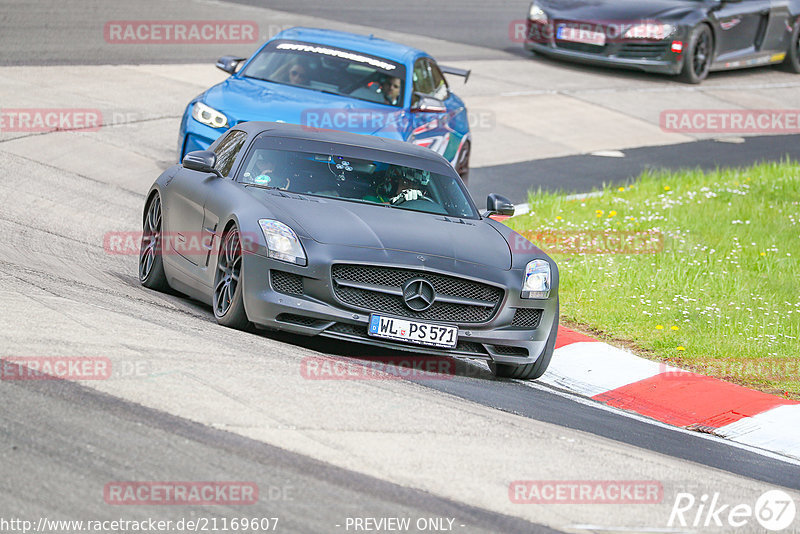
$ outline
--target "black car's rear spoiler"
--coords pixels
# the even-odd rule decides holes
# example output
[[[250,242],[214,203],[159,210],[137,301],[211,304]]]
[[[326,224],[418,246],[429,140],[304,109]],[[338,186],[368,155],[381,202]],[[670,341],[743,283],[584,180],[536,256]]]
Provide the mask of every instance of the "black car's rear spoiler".
[[[446,74],[450,74],[464,77],[464,83],[467,83],[472,70],[459,69],[459,68],[445,66],[443,65],[439,65],[441,71]]]

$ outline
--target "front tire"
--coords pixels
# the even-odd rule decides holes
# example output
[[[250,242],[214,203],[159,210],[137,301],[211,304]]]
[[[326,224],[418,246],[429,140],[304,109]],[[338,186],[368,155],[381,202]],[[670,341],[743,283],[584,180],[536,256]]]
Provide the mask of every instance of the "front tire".
[[[159,194],[154,194],[147,208],[143,223],[143,231],[140,249],[139,262],[139,281],[146,288],[164,292],[170,290],[165,274],[162,256],[163,249],[162,230],[162,208]]]
[[[489,362],[490,371],[498,378],[507,378],[525,380],[535,380],[543,376],[549,366],[554,351],[558,329],[559,317],[559,309],[557,306],[555,318],[544,352],[536,362],[529,364],[518,365],[504,364]]]
[[[234,226],[224,233],[222,240],[222,244],[219,250],[213,295],[213,306],[214,314],[219,324],[231,328],[242,330],[250,325],[244,308],[243,299],[242,268],[243,263],[241,242],[238,229]]]
[[[788,71],[800,74],[800,22],[796,22],[794,26],[790,43],[789,48],[787,51],[787,55],[784,61],[784,65]]]
[[[710,28],[705,24],[700,24],[693,29],[689,38],[684,60],[683,70],[680,75],[681,80],[690,84],[699,84],[708,76],[713,56],[713,36]]]

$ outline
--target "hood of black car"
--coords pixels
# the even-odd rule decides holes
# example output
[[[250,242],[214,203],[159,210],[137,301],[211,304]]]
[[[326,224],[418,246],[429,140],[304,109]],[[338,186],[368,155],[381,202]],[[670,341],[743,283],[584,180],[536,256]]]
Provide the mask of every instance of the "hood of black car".
[[[324,244],[402,251],[429,256],[437,256],[507,270],[511,269],[511,252],[506,240],[493,228],[481,220],[462,219],[418,212],[391,207],[287,193],[251,187],[247,189],[274,213],[280,217],[298,232]]]
[[[672,19],[677,15],[698,6],[699,2],[675,0],[567,0],[537,0],[537,4],[553,19],[606,23],[620,23],[659,19]]]

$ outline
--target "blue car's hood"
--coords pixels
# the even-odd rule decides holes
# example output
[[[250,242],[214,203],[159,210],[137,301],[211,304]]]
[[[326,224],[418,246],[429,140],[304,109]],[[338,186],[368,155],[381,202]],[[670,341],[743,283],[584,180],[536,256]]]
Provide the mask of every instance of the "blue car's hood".
[[[251,78],[241,78],[233,76],[223,82],[212,87],[199,98],[202,102],[226,114],[232,124],[247,121],[263,121],[280,122],[373,135],[401,140],[405,140],[405,125],[408,120],[406,112],[399,110],[395,111],[384,105]]]

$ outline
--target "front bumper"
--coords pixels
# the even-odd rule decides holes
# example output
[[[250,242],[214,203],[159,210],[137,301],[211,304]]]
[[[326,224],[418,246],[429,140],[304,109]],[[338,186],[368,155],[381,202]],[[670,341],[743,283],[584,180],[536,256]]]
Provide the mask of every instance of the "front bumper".
[[[246,254],[243,261],[244,303],[248,318],[259,327],[282,330],[309,336],[317,335],[371,345],[380,348],[436,355],[468,357],[510,364],[528,364],[537,361],[545,352],[554,324],[558,319],[557,272],[555,271],[550,299],[534,300],[520,299],[519,290],[523,275],[521,270],[504,271],[443,258],[427,257],[423,267],[416,253],[324,245],[303,240],[311,264],[302,267],[271,259],[260,254]],[[383,310],[371,310],[348,305],[337,297],[331,273],[331,263],[342,263],[386,267],[459,277],[472,281],[509,289],[503,291],[497,310],[488,321],[481,323],[449,323],[459,327],[458,346],[452,350],[392,341],[368,336],[367,331],[371,311],[394,315]],[[542,311],[536,328],[511,326],[518,308],[534,308]],[[276,287],[273,271],[302,277],[301,291],[288,292],[284,287]],[[438,323],[443,322],[403,317],[407,319]]]
[[[528,38],[523,44],[527,50],[552,57],[587,64],[639,70],[646,72],[674,75],[680,74],[683,66],[683,53],[672,52],[670,46],[674,39],[684,42],[680,34],[659,42],[625,39],[614,40],[603,46],[585,46],[556,39],[552,29],[544,30],[528,21]]]

